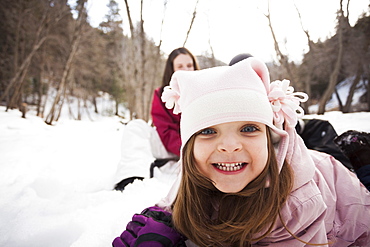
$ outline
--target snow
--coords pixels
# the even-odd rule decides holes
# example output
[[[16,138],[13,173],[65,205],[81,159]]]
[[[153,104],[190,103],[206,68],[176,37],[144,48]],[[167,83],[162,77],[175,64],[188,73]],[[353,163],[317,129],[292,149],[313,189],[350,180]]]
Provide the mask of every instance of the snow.
[[[113,190],[114,183],[113,179],[120,159],[122,131],[125,127],[119,117],[99,117],[92,121],[85,119],[81,121],[62,119],[53,126],[47,125],[30,111],[25,119],[21,119],[21,113],[17,110],[11,110],[5,113],[5,106],[0,108],[0,246],[16,246],[40,247],[47,246],[62,247],[69,246],[78,247],[111,246],[112,240],[122,232],[134,213],[138,213],[146,207],[151,206],[165,196],[171,184],[171,179],[160,175],[156,178],[137,181],[127,186],[123,192]],[[350,129],[370,132],[370,112],[364,112],[345,114],[338,112],[330,112],[324,115],[309,115],[305,118],[322,118],[330,121],[339,134]]]
[[[0,108],[0,246],[57,246],[100,246],[111,246],[112,240],[122,232],[133,214],[155,203],[166,194],[171,184],[170,180],[162,181],[158,178],[136,181],[130,185],[122,192],[112,190],[114,184],[113,180],[121,154],[121,133],[125,126],[118,117],[102,117],[93,122],[89,120],[77,121],[63,119],[54,126],[45,125],[44,121],[28,112],[27,119],[21,119],[21,113],[17,110],[11,110],[5,113],[5,106]]]
[[[346,102],[349,90],[352,84],[355,79],[354,75],[353,77],[348,78],[339,83],[336,87],[340,98],[344,105],[345,101]],[[357,86],[353,96],[352,105],[358,104],[359,102],[360,97],[366,92],[366,86],[367,88],[366,81],[364,80],[360,80]],[[328,102],[327,106],[329,109],[332,108],[338,107],[339,103],[337,97],[334,96],[334,93],[332,99]]]

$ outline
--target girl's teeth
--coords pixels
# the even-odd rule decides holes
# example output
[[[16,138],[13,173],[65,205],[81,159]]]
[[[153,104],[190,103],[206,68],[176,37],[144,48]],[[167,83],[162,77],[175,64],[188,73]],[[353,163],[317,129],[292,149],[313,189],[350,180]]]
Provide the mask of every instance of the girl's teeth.
[[[242,167],[242,163],[216,163],[216,167],[221,170],[226,171],[236,171],[241,169]]]

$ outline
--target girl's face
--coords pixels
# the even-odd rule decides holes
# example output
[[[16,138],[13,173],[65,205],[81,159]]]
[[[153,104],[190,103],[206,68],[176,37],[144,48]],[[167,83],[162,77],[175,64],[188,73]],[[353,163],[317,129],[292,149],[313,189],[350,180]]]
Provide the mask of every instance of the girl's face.
[[[194,71],[194,66],[193,61],[190,55],[186,54],[179,54],[173,61],[173,65],[174,71],[182,70],[193,71]]]
[[[268,157],[267,129],[265,124],[254,122],[237,121],[239,122],[223,123],[204,129],[196,135],[194,145],[194,157],[198,168],[201,173],[212,180],[217,189],[225,193],[235,193],[240,191],[253,180],[262,172],[266,165]]]

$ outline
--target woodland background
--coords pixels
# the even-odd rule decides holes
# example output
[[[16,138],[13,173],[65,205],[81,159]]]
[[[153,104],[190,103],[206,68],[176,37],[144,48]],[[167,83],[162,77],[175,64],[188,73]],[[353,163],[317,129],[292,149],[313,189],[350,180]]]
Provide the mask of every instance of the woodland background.
[[[0,5],[0,103],[8,109],[20,109],[24,118],[31,107],[46,123],[51,125],[59,119],[62,107],[77,101],[78,110],[70,108],[69,113],[72,118],[81,120],[81,111],[88,111],[88,104],[93,104],[95,113],[100,113],[95,99],[106,92],[115,102],[115,109],[111,112],[101,113],[122,116],[119,105],[129,110],[129,119],[140,118],[146,120],[150,120],[150,106],[153,92],[156,87],[160,86],[166,57],[161,50],[161,41],[157,44],[147,35],[144,29],[145,16],[141,13],[146,1],[141,0],[140,22],[132,23],[129,0],[123,0],[129,20],[122,20],[119,11],[117,1],[111,0],[108,5],[109,10],[103,22],[95,29],[88,22],[86,6],[88,0],[78,0],[73,9],[66,0],[1,0]],[[294,62],[282,52],[281,45],[276,39],[269,9],[265,15],[273,38],[277,60],[267,64],[271,73],[271,80],[288,78],[297,91],[304,91],[310,95],[310,99],[304,106],[307,113],[310,105],[318,105],[317,114],[325,114],[326,104],[333,94],[337,96],[339,103],[338,110],[347,113],[357,111],[370,111],[370,92],[369,88],[370,66],[370,8],[358,19],[356,24],[351,26],[348,20],[348,9],[349,1],[344,5],[342,0],[338,0],[340,8],[338,10],[336,32],[331,38],[314,42],[311,38],[309,31],[302,29],[306,35],[309,49],[300,62]],[[212,52],[198,57],[201,69],[225,64],[217,59]],[[351,85],[346,100],[339,98],[336,85],[346,79],[351,79]],[[360,84],[366,87],[358,104],[352,104],[352,98]],[[184,47],[197,14],[195,7],[189,27],[184,42]],[[128,22],[130,29],[125,36],[122,27],[122,22]],[[46,102],[52,102],[50,106],[46,107]]]

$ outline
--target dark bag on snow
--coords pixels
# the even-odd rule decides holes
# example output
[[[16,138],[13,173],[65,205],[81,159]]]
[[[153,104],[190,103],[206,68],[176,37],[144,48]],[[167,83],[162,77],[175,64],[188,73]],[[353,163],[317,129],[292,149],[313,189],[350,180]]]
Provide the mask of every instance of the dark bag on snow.
[[[326,153],[331,155],[338,160],[349,169],[353,168],[349,160],[342,152],[334,142],[334,138],[338,136],[334,128],[328,121],[319,119],[312,119],[308,120],[304,120],[304,127],[298,124],[296,127],[297,132],[302,138],[307,148],[315,150]]]

